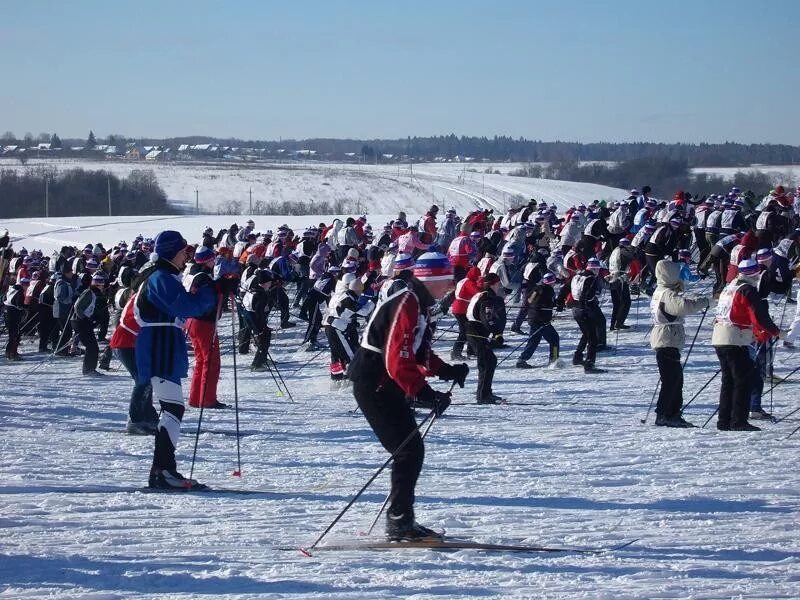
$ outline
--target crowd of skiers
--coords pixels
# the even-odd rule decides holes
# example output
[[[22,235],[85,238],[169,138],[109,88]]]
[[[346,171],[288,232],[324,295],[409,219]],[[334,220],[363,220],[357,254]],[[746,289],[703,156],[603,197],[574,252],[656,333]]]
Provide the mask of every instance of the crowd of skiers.
[[[311,226],[298,233],[284,224],[275,231],[257,231],[252,220],[216,232],[208,227],[197,245],[190,245],[179,232],[168,230],[151,239],[141,236],[108,249],[98,243],[79,249],[66,246],[52,256],[13,248],[7,233],[0,240],[0,269],[7,340],[5,358],[20,361],[19,342],[22,335],[37,335],[39,351],[57,356],[82,355],[82,374],[97,377],[115,355],[135,380],[128,411],[128,433],[156,435],[150,486],[166,488],[197,487],[177,471],[174,452],[185,408],[180,381],[189,374],[185,337],[191,341],[195,362],[189,390],[189,406],[211,409],[227,408],[216,396],[221,357],[216,324],[223,311],[232,311],[240,325],[236,351],[244,355],[254,348],[252,371],[276,370],[269,351],[276,329],[295,328],[290,309],[299,309],[309,350],[328,352],[332,386],[352,385],[356,400],[384,447],[395,455],[387,529],[395,538],[421,532],[413,517],[413,491],[424,455],[412,405],[427,406],[440,415],[450,403],[450,394],[433,390],[424,378],[435,375],[464,387],[470,359],[477,362],[476,402],[489,405],[504,401],[493,389],[497,348],[509,346],[503,334],[523,335],[515,368],[526,369],[542,338],[549,344],[549,365],[561,368],[559,335],[553,323],[556,313],[569,310],[581,335],[570,360],[588,374],[603,372],[596,366],[597,354],[609,349],[607,331],[626,330],[632,295],[651,295],[651,343],[660,377],[656,425],[675,427],[691,426],[682,417],[684,317],[716,303],[712,338],[722,377],[717,428],[725,430],[754,430],[748,419],[769,417],[759,402],[777,337],[785,337],[768,312],[770,293],[789,304],[800,255],[800,188],[791,196],[779,185],[761,200],[732,188],[727,194],[698,198],[679,191],[669,202],[654,199],[647,185],[620,202],[573,206],[559,216],[557,207],[534,201],[496,217],[491,210],[477,210],[460,218],[452,208],[442,215],[435,204],[415,223],[402,214],[376,231],[363,216]],[[435,320],[450,312],[457,332],[447,364],[433,353]],[[685,284],[712,275],[712,297],[685,296]],[[783,344],[791,349],[800,333],[798,310]],[[607,288],[612,302],[608,322],[600,304]]]

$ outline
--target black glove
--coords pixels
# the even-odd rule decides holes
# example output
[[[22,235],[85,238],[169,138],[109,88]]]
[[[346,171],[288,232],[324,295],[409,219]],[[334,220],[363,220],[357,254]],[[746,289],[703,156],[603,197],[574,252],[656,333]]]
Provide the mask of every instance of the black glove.
[[[447,364],[440,369],[438,375],[441,380],[448,381],[454,381],[458,384],[460,388],[464,388],[466,378],[469,372],[469,366],[465,363],[453,365]]]
[[[433,409],[435,413],[436,417],[441,417],[451,403],[451,394],[434,390],[426,384],[417,394],[415,405],[420,407]]]

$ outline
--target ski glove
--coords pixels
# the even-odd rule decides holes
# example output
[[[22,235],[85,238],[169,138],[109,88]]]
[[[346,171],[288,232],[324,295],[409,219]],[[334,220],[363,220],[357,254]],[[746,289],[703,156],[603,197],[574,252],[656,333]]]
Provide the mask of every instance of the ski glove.
[[[460,388],[464,388],[466,378],[469,372],[469,367],[465,362],[460,364],[452,365],[447,364],[442,367],[439,372],[438,375],[441,380],[448,381],[454,381],[458,384]]]
[[[426,385],[418,392],[415,405],[425,408],[429,408],[434,410],[436,417],[440,417],[451,404],[451,394],[433,390],[430,386]]]

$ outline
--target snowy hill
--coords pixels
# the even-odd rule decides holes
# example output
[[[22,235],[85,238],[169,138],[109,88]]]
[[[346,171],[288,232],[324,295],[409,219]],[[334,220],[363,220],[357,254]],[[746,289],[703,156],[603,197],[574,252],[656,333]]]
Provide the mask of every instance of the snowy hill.
[[[62,169],[75,168],[107,170],[123,178],[135,169],[152,169],[170,201],[188,210],[193,210],[197,199],[203,212],[215,211],[221,203],[240,202],[240,213],[248,212],[251,189],[253,202],[281,203],[285,202],[346,203],[351,213],[395,214],[404,209],[410,215],[422,214],[434,202],[463,212],[486,206],[499,210],[532,198],[543,199],[564,208],[572,204],[600,199],[623,199],[626,191],[593,184],[512,177],[505,173],[520,165],[507,163],[495,164],[451,163],[390,166],[323,163],[291,164],[185,164],[59,160],[31,160],[25,168],[15,161],[0,158],[0,168],[22,169],[41,166]],[[489,168],[504,174],[498,175],[478,172]]]

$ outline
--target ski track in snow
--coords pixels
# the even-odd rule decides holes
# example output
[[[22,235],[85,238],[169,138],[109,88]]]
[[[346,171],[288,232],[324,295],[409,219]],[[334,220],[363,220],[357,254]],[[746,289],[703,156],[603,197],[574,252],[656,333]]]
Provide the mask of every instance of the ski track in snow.
[[[511,405],[475,406],[476,371],[472,369],[465,390],[455,389],[454,404],[426,437],[426,463],[417,488],[417,516],[424,524],[478,541],[584,547],[609,546],[638,537],[638,542],[621,551],[596,555],[413,551],[346,551],[306,556],[276,548],[310,544],[386,457],[346,389],[330,392],[325,353],[295,375],[290,374],[314,354],[296,350],[302,328],[277,332],[272,351],[297,403],[279,396],[268,374],[247,371],[252,355],[239,357],[238,380],[243,478],[230,476],[236,465],[234,411],[205,411],[194,476],[213,487],[263,490],[254,495],[163,495],[131,491],[145,485],[152,453],[152,438],[123,435],[131,381],[115,361],[104,378],[90,381],[80,376],[80,359],[43,360],[30,339],[23,342],[24,363],[0,362],[0,448],[4,459],[0,468],[0,596],[18,598],[181,598],[197,596],[228,598],[540,597],[555,598],[795,598],[800,596],[800,548],[797,541],[800,497],[796,464],[800,435],[784,440],[798,419],[767,425],[762,433],[721,433],[713,429],[675,430],[641,424],[657,378],[654,357],[645,340],[647,307],[644,296],[639,302],[638,326],[619,335],[618,353],[599,353],[598,364],[609,372],[589,378],[576,368],[516,370],[511,358],[498,369],[494,387]],[[322,543],[354,541],[368,528],[389,487],[384,473]],[[718,367],[710,340],[711,319],[706,319],[686,370],[685,399],[690,398]],[[179,468],[188,475],[198,411],[188,408],[179,449]],[[699,425],[715,410],[718,379],[688,409],[685,417]],[[576,324],[563,314],[554,322],[562,338],[562,358],[568,363],[576,341]],[[797,406],[796,386],[787,382],[774,390],[775,415],[784,415]],[[218,397],[234,402],[231,353],[225,354]],[[798,355],[778,351],[776,373],[782,375],[795,367]],[[220,323],[222,348],[231,346],[228,315]],[[510,333],[500,359],[523,338]],[[447,334],[435,347],[446,357],[451,343]],[[545,342],[530,362],[546,362]],[[697,314],[687,320],[689,336],[699,322]],[[636,323],[635,304],[628,323]]]

